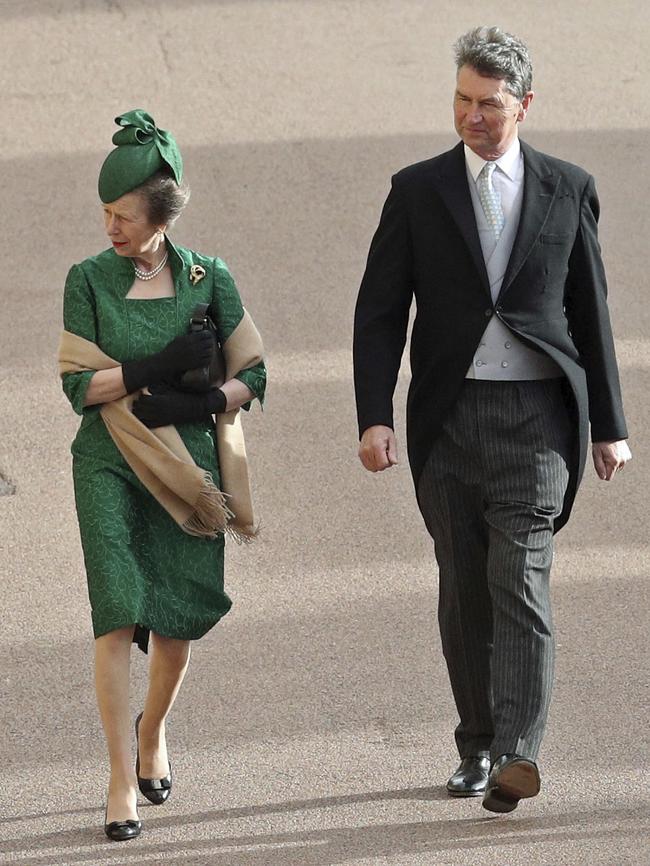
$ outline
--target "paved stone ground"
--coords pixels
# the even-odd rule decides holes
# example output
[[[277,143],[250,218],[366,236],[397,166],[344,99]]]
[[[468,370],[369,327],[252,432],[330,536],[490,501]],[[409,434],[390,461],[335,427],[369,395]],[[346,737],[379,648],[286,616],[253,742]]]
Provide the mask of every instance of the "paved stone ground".
[[[0,862],[45,866],[164,863],[221,866],[418,866],[422,864],[529,866],[650,864],[648,772],[648,672],[647,441],[650,352],[645,248],[648,236],[648,14],[646,2],[441,0],[173,0],[4,0],[0,5],[2,236],[0,472],[17,486],[15,494],[0,497],[0,554],[3,594],[0,730]],[[471,25],[496,21],[529,40],[535,62],[537,98],[523,132],[532,144],[585,166],[597,176],[603,207],[601,231],[635,460],[611,486],[587,475],[571,524],[559,537],[553,587],[559,647],[555,699],[541,761],[543,792],[508,818],[489,818],[477,802],[448,801],[442,786],[455,761],[451,731],[456,723],[435,627],[436,580],[431,547],[414,505],[407,463],[383,477],[366,476],[358,464],[349,352],[352,308],[369,241],[393,170],[451,145],[452,41]],[[108,843],[101,831],[106,781],[104,749],[92,689],[92,639],[70,478],[69,444],[77,423],[60,393],[54,366],[64,276],[70,264],[105,246],[95,189],[98,168],[109,144],[115,114],[143,105],[180,140],[194,197],[174,236],[183,242],[226,258],[266,339],[272,376],[267,410],[248,418],[247,430],[265,536],[256,547],[229,549],[228,583],[236,604],[229,618],[196,646],[190,673],[169,727],[176,777],[174,796],[164,810],[142,807],[145,833],[127,847]],[[139,708],[145,681],[145,659],[137,657],[133,669],[133,713]],[[405,380],[396,400],[403,409]]]

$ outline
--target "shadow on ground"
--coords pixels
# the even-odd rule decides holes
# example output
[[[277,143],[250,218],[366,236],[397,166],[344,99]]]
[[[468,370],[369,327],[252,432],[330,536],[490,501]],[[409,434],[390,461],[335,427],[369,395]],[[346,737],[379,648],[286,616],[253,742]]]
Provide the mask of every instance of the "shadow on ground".
[[[189,841],[151,844],[145,835],[128,847],[128,863],[148,863],[159,857],[166,863],[191,863],[195,866],[330,866],[352,860],[372,857],[383,858],[400,855],[436,854],[461,848],[480,858],[487,848],[586,841],[592,844],[600,839],[611,841],[617,834],[624,833],[626,840],[647,838],[650,821],[646,808],[601,809],[535,818],[485,818],[376,824],[358,827],[342,827],[294,832],[252,833]],[[439,790],[417,788],[256,806],[240,809],[217,810],[167,818],[146,818],[146,830],[178,826],[185,830],[194,824],[216,823],[234,818],[323,809],[375,800],[414,799],[437,800],[443,796]],[[30,866],[60,866],[63,856],[68,864],[96,864],[115,858],[114,844],[98,845],[98,830],[94,827],[6,842],[0,846],[0,852],[30,856]],[[66,849],[95,844],[93,851],[65,853]],[[39,850],[57,848],[56,854],[39,855]]]
[[[170,725],[170,741],[180,750],[218,750],[254,743],[273,745],[297,738],[349,731],[367,737],[369,742],[399,749],[419,746],[418,728],[433,726],[449,739],[449,753],[453,754],[452,729],[456,722],[437,634],[433,585],[431,591],[397,595],[392,604],[371,598],[356,599],[353,605],[335,603],[301,616],[291,614],[291,595],[276,598],[275,614],[264,621],[239,620],[233,612],[199,644]],[[642,617],[630,622],[629,599],[645,592],[645,578],[555,587],[554,593],[559,647],[552,726],[567,732],[562,744],[575,771],[593,766],[592,742],[608,742],[607,754],[599,756],[599,769],[633,767],[649,747],[646,729],[637,732],[634,753],[630,753],[629,726],[647,713],[645,674],[628,648],[644,645],[648,626]],[[5,700],[0,762],[5,773],[33,765],[53,768],[58,762],[69,767],[104,752],[92,687],[92,640],[76,640],[62,643],[26,642],[4,648]],[[136,691],[143,691],[146,661],[134,650]],[[618,720],[601,712],[604,697],[609,707],[621,707]],[[573,636],[586,631],[592,636],[588,643],[576,644]],[[573,724],[578,706],[582,724]],[[430,634],[430,640],[423,645],[422,634]]]

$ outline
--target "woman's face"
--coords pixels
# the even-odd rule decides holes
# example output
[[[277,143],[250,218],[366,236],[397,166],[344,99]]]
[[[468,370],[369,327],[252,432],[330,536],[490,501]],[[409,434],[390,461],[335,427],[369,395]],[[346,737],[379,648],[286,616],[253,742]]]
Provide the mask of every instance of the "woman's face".
[[[126,257],[137,258],[155,251],[158,247],[162,239],[161,233],[165,226],[154,226],[149,221],[146,205],[142,196],[136,192],[131,192],[110,203],[103,205],[104,221],[107,234],[110,239],[117,254]]]

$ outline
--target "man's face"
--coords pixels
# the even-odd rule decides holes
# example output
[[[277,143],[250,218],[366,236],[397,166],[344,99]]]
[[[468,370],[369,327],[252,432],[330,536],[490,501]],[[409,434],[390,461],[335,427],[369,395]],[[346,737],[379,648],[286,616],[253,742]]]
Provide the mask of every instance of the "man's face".
[[[509,147],[517,134],[517,125],[524,120],[533,97],[532,91],[528,92],[521,101],[507,91],[505,80],[481,76],[473,67],[465,65],[458,72],[456,89],[454,99],[454,119],[456,131],[465,144],[485,160],[494,160],[501,156]]]

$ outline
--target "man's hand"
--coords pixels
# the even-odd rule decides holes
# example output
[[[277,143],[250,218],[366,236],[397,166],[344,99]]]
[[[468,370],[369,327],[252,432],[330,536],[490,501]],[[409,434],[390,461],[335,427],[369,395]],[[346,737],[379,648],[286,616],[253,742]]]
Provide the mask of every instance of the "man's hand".
[[[364,467],[371,472],[382,471],[397,464],[397,447],[394,431],[389,427],[382,425],[376,425],[365,429],[361,439],[359,449],[359,457]]]
[[[595,469],[598,476],[601,480],[611,481],[617,471],[621,470],[632,457],[630,450],[625,440],[611,442],[597,442],[592,444],[592,455]]]

